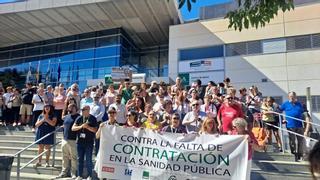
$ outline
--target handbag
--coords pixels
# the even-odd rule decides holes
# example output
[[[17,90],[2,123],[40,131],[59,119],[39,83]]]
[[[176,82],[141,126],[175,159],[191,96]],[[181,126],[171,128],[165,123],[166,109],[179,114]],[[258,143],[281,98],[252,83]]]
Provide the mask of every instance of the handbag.
[[[320,140],[320,135],[317,129],[318,128],[314,128],[315,132],[310,133],[310,138],[311,138],[315,139]]]

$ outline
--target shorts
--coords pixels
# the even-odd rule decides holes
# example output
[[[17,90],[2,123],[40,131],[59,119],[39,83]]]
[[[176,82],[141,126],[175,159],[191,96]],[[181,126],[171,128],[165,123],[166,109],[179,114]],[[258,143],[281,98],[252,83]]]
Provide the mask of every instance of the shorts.
[[[265,124],[266,123],[279,127],[279,123],[277,122],[263,122],[266,129],[267,130],[278,131],[278,128]]]
[[[20,115],[32,115],[32,112],[33,106],[28,104],[22,104],[20,107]]]

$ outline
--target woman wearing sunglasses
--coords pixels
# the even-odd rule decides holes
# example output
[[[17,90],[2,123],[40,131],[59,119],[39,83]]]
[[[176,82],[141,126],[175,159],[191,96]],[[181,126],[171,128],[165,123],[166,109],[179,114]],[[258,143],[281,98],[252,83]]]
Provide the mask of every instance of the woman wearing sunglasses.
[[[138,114],[134,111],[129,111],[126,116],[127,116],[127,120],[125,125],[123,126],[128,127],[136,127],[136,128],[140,127],[140,124],[136,121],[138,121]]]

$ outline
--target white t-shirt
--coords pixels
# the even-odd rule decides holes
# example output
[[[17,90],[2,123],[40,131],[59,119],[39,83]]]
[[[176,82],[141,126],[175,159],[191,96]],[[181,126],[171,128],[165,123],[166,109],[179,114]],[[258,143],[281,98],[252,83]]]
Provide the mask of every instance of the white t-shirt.
[[[126,109],[125,105],[120,103],[121,104],[112,103],[114,104],[112,104],[108,107],[110,108],[108,109],[115,108],[117,112],[116,119],[117,123],[124,124],[126,123]]]
[[[33,99],[32,99],[34,103],[33,111],[43,110],[44,106],[44,96],[41,96],[41,99],[40,96],[41,95],[35,94],[33,95]],[[42,97],[42,102],[41,100]]]

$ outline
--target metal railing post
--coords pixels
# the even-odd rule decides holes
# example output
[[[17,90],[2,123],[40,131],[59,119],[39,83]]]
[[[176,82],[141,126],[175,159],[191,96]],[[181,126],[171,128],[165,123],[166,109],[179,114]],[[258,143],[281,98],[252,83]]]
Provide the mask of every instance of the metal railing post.
[[[17,180],[20,180],[20,160],[21,156],[20,152],[17,156]]]
[[[56,145],[53,147],[52,160],[52,167],[56,166],[55,165],[55,161],[56,151]],[[54,144],[56,144],[56,135],[58,133],[54,133]]]
[[[285,151],[286,149],[284,145],[284,138],[282,126],[282,118],[280,114],[278,115],[279,117],[279,122],[280,132],[279,130],[281,140],[282,152],[282,154],[285,154]]]

